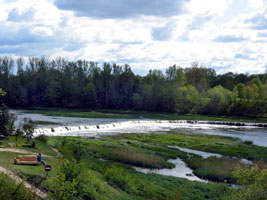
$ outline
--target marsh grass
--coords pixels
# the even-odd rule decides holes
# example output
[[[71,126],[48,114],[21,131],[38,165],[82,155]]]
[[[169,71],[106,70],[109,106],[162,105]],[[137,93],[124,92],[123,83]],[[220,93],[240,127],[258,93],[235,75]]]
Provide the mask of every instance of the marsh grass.
[[[238,162],[240,161],[236,159],[230,159],[225,157],[219,158],[214,157],[210,157],[206,159],[203,159],[199,157],[194,156],[187,161],[187,164],[193,169],[193,173],[198,176],[205,179],[211,180],[217,182],[224,182],[226,181],[232,183],[236,183],[236,179],[232,176],[232,172],[239,166],[243,167],[247,165]]]
[[[160,157],[152,154],[141,152],[136,151],[136,149],[130,148],[112,148],[108,149],[105,149],[105,154],[107,159],[111,159],[112,160],[117,161],[136,166],[151,168],[163,168],[167,166],[170,167],[173,165],[169,164],[171,165],[166,164],[166,163],[163,158]]]
[[[243,158],[254,161],[261,160],[267,161],[267,148],[259,146],[249,144],[245,144],[237,139],[228,137],[211,135],[205,135],[183,134],[174,133],[170,134],[124,134],[117,136],[112,137],[119,140],[124,139],[129,139],[145,143],[148,143],[160,145],[175,145],[186,148],[213,153],[217,153],[226,156],[234,157]]]

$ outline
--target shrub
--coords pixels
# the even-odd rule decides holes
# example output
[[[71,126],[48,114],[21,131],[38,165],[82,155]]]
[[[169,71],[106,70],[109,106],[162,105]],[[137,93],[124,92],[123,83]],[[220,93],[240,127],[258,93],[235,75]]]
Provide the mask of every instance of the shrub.
[[[233,191],[232,198],[234,200],[265,200],[267,196],[267,169],[259,170],[258,166],[252,166],[254,167],[249,167],[243,168],[239,167],[233,172],[233,176],[237,178],[237,184],[240,185],[240,189]]]
[[[252,145],[254,143],[251,141],[247,141],[247,140],[243,142],[244,144],[248,145]]]
[[[35,139],[41,142],[46,143],[47,143],[48,138],[47,137],[45,134],[40,134],[42,135],[37,136]]]

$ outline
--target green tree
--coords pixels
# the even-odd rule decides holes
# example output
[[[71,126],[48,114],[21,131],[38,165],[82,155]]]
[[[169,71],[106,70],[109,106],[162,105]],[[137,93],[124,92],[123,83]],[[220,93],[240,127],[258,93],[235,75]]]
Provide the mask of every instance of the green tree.
[[[211,114],[221,114],[225,113],[225,114],[229,113],[229,106],[231,105],[232,101],[232,92],[226,89],[219,85],[207,91],[207,98],[209,98],[209,100],[206,106],[205,111],[206,113]]]
[[[36,123],[29,118],[24,118],[22,128],[23,132],[24,132],[27,139],[28,144],[32,139],[34,131],[34,130],[36,127],[37,126]]]
[[[182,113],[186,113],[193,112],[194,108],[196,108],[198,101],[200,97],[198,92],[194,86],[190,85],[189,86],[185,86],[183,87],[177,88],[176,92],[176,96],[175,107],[176,112]]]
[[[232,198],[234,200],[266,200],[267,198],[267,169],[264,169],[260,170],[257,166],[242,168],[239,166],[233,173],[234,177],[237,178],[237,184],[241,187],[237,190],[233,191]]]
[[[0,96],[3,96],[7,93],[1,89],[3,88],[0,88]]]

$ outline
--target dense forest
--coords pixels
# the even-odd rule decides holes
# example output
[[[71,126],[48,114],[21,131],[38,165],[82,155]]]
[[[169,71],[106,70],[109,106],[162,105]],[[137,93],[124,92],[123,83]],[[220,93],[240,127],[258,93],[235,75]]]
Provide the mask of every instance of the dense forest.
[[[150,70],[147,75],[143,76],[137,75],[133,73],[129,65],[120,66],[116,64],[105,63],[100,67],[98,63],[81,60],[74,62],[67,61],[63,58],[59,58],[51,60],[45,57],[33,57],[26,61],[22,58],[0,57],[0,86],[7,94],[3,97],[4,101],[9,107],[18,108],[35,107],[93,109],[129,109],[162,112],[192,113],[205,114],[242,115],[259,117],[267,115],[267,74],[250,75],[229,73],[217,75],[214,69],[207,68],[194,61],[189,68],[183,68],[173,65],[166,69],[165,73],[159,70]]]

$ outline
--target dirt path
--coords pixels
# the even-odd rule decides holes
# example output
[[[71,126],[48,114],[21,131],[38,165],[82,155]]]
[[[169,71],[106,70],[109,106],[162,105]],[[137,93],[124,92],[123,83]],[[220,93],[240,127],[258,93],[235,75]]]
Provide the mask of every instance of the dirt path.
[[[0,148],[0,152],[13,152],[17,153],[30,154],[37,154],[37,152],[34,152],[22,149],[7,148]],[[52,157],[45,154],[42,154],[43,157]]]
[[[62,158],[63,156],[58,150],[58,149],[51,147],[52,150],[57,153],[58,157]]]
[[[23,183],[25,187],[31,191],[32,192],[36,194],[43,199],[47,199],[47,194],[43,192],[34,186],[30,184],[29,183],[24,181]],[[0,172],[2,172],[8,175],[8,176],[16,181],[16,183],[21,183],[22,181],[22,179],[14,174],[13,172],[4,168],[0,166]]]

